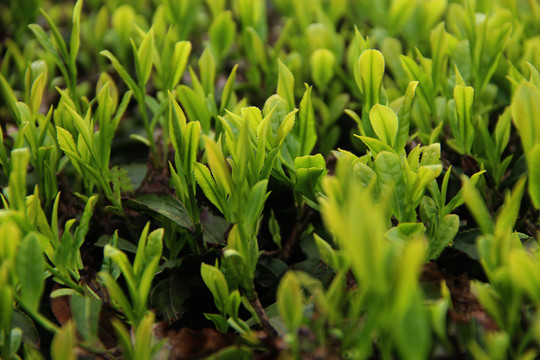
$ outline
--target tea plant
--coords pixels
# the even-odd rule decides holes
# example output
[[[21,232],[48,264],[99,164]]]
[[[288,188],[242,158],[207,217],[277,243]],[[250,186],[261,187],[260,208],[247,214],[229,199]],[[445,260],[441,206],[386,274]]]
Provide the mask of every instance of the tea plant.
[[[7,359],[150,358],[407,358],[533,359],[540,352],[540,269],[537,244],[540,203],[540,109],[539,6],[535,1],[423,0],[355,1],[155,0],[65,2],[18,1],[0,4],[0,198],[0,357]]]

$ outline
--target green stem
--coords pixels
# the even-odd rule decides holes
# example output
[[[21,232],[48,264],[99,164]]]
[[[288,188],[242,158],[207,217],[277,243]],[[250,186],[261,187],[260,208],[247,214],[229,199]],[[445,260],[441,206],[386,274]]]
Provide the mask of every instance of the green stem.
[[[82,110],[79,97],[77,95],[77,72],[76,65],[74,64],[69,64],[68,73],[69,73],[68,86],[70,94],[71,97],[75,104],[77,112],[82,115]]]
[[[137,96],[139,111],[140,112],[147,137],[150,144],[150,148],[152,155],[152,159],[153,165],[157,165],[158,160],[157,155],[157,151],[154,138],[152,129],[151,129],[149,120],[146,112],[146,108],[145,99],[146,96],[143,85],[139,84],[139,96]]]
[[[3,328],[4,336],[4,345],[2,350],[3,356],[6,360],[11,358],[11,316],[10,316],[5,325],[6,325],[4,329]]]
[[[46,268],[52,275],[60,280],[66,285],[70,287],[71,289],[75,290],[82,295],[84,295],[84,289],[81,287],[71,279],[58,271],[57,269],[48,264],[46,264]]]
[[[21,302],[20,302],[18,296],[16,299],[18,304],[20,305],[23,310],[46,330],[54,334],[56,334],[60,329],[58,326],[38,312],[38,311],[31,309],[27,307]]]

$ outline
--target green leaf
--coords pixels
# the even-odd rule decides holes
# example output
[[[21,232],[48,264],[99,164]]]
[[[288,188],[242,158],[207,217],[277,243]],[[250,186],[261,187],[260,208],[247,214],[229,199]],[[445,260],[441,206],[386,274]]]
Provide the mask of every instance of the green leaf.
[[[315,201],[317,197],[317,192],[321,191],[320,186],[320,182],[323,176],[327,173],[325,160],[320,153],[314,156],[308,156],[298,157],[295,159],[296,177],[296,182],[295,189],[299,191],[312,200]]]
[[[529,172],[528,179],[528,188],[529,194],[533,202],[534,206],[538,209],[540,209],[540,144],[536,144],[529,153],[528,160],[528,166]]]
[[[178,97],[184,109],[187,114],[187,118],[191,121],[200,121],[203,131],[203,133],[208,134],[210,130],[210,118],[211,116],[206,107],[205,103],[205,99],[202,99],[195,91],[188,87],[184,85],[180,85],[177,90]]]
[[[231,193],[233,188],[233,184],[229,168],[226,162],[222,151],[216,142],[207,136],[203,136],[204,140],[208,163],[217,182],[219,184],[224,188],[227,194]]]
[[[142,275],[155,259],[159,261],[162,251],[162,247],[163,229],[158,229],[149,234],[148,234],[150,222],[148,222],[142,232],[138,243],[137,250],[133,266],[133,273],[141,280]],[[141,284],[139,282],[139,289]]]
[[[70,43],[70,60],[71,64],[75,65],[76,57],[79,49],[80,39],[80,23],[81,11],[83,3],[83,0],[78,0],[75,5],[73,10],[72,25],[72,29]]]
[[[303,296],[299,281],[293,272],[288,271],[282,279],[278,287],[276,298],[279,312],[291,334],[295,334],[302,322],[303,318]]]
[[[173,89],[179,83],[184,72],[192,49],[192,44],[188,41],[178,41],[175,45],[171,61],[171,63],[173,66],[173,73],[170,77],[169,89]]]
[[[336,61],[333,53],[329,50],[324,48],[320,48],[313,52],[310,58],[311,76],[316,86],[322,90],[326,87],[332,78],[334,74],[334,66]]]
[[[225,311],[228,300],[229,290],[225,277],[221,271],[217,268],[204,263],[201,263],[201,275],[203,280],[205,284],[209,289],[213,295],[216,306],[222,313]]]
[[[11,150],[11,162],[12,169],[9,178],[9,185],[6,196],[9,201],[10,208],[19,211],[24,211],[26,207],[26,179],[28,163],[29,163],[30,154],[27,148],[22,148],[18,149]]]
[[[452,241],[458,232],[459,228],[459,217],[454,214],[449,214],[444,217],[438,226],[437,231],[434,237],[429,241],[428,246],[428,250],[427,259],[436,259],[448,245],[450,245]]]
[[[288,105],[289,111],[293,110],[295,108],[294,87],[294,77],[292,73],[284,63],[278,58],[278,76],[277,95],[278,95],[285,99]]]
[[[44,289],[44,277],[45,263],[43,257],[43,252],[39,240],[35,233],[30,233],[23,238],[19,247],[15,262],[15,273],[19,281],[21,288],[21,293],[20,298],[25,307],[27,307],[33,311],[37,310],[39,305],[40,299]]]
[[[216,73],[216,61],[209,47],[206,47],[198,61],[201,81],[205,94],[206,95],[214,94],[214,85]]]
[[[74,293],[70,298],[71,313],[79,334],[80,334],[85,341],[92,342],[97,339],[98,322],[100,317],[101,301],[95,297],[85,296],[84,297]]]
[[[232,97],[234,93],[234,86],[238,64],[236,64],[233,68],[227,80],[222,92],[221,99],[220,108],[219,112],[222,113],[226,109],[230,110],[232,106],[231,101]]]
[[[90,221],[93,215],[93,209],[96,204],[97,200],[97,196],[91,196],[88,200],[83,211],[79,224],[75,232],[74,237],[74,245],[75,249],[79,249],[85,241],[86,234],[88,233]]]
[[[396,139],[395,146],[394,148],[398,151],[405,148],[409,134],[410,126],[410,116],[412,108],[413,101],[419,81],[411,81],[408,86],[406,91],[402,105],[398,113],[398,127]]]
[[[261,214],[266,200],[269,194],[265,191],[267,191],[268,180],[264,179],[256,183],[251,189],[249,193],[247,204],[245,204],[244,213],[244,222],[248,234],[254,233],[256,225]]]
[[[493,234],[494,230],[494,225],[491,216],[483,199],[480,195],[478,191],[475,187],[467,177],[463,176],[462,178],[463,184],[463,197],[469,209],[473,215],[480,228],[484,234]]]
[[[378,104],[375,104],[371,109],[369,115],[372,127],[379,139],[391,147],[393,147],[397,135],[398,125],[398,120],[397,116],[392,109],[386,106]]]
[[[75,350],[77,343],[77,336],[75,327],[72,321],[69,321],[63,325],[61,329],[54,337],[51,344],[51,356],[53,360],[76,360],[77,356]]]
[[[184,156],[183,161],[183,165],[186,176],[191,177],[193,169],[193,164],[197,159],[198,151],[199,147],[199,143],[201,132],[201,126],[199,121],[193,121],[188,123],[185,129],[183,143],[182,152]]]
[[[515,93],[512,103],[512,114],[515,125],[518,129],[526,156],[536,143],[540,142],[540,126],[537,122],[537,117],[540,112],[540,89],[528,82],[523,82],[518,88]]]
[[[514,228],[516,222],[518,218],[521,207],[521,201],[525,187],[525,183],[526,179],[522,178],[523,179],[518,180],[511,194],[508,192],[506,193],[504,205],[501,207],[500,212],[496,219],[495,228],[496,233],[502,236],[512,232]]]
[[[312,152],[317,140],[317,135],[315,127],[315,118],[313,104],[311,98],[311,92],[312,88],[306,85],[306,89],[300,103],[298,118],[292,130],[292,133],[299,142],[299,147],[298,154],[290,154],[294,157],[308,155]]]
[[[112,53],[107,50],[104,50],[99,53],[108,58],[111,62],[113,66],[123,80],[130,89],[138,96],[140,91],[138,88],[137,84],[134,80],[120,63],[116,57]]]
[[[298,111],[298,109],[295,109],[286,115],[278,129],[275,140],[275,144],[278,145],[282,142],[292,129],[294,125],[295,121],[295,115]]]
[[[151,213],[155,216],[160,215],[170,220],[174,223],[184,228],[190,229],[192,226],[191,220],[185,207],[180,201],[170,196],[159,194],[142,194],[135,199],[137,200],[129,199],[124,200],[125,206],[133,210]]]
[[[39,114],[39,110],[41,105],[43,93],[47,80],[46,73],[41,73],[37,77],[32,84],[31,91],[31,97],[30,95],[31,103],[31,109],[33,116]]]
[[[391,202],[394,213],[399,222],[406,221],[407,211],[407,187],[404,176],[404,170],[399,156],[393,153],[383,151],[376,156],[375,163],[375,170],[380,189],[383,189],[388,186],[391,193]]]
[[[377,50],[369,49],[364,51],[363,51],[358,60],[358,65],[360,74],[361,82],[358,86],[363,93],[365,98],[365,105],[369,111],[373,105],[379,103],[381,86],[385,68],[385,63],[383,54]]]
[[[355,134],[354,136],[355,136],[362,140],[368,147],[371,152],[371,156],[375,157],[381,152],[385,151],[390,152],[394,152],[393,148],[392,148],[386,144],[379,140],[371,137],[365,136],[359,136]]]
[[[219,190],[216,182],[212,176],[208,168],[204,165],[200,163],[196,162],[194,165],[194,175],[197,182],[203,191],[204,194],[212,204],[214,204],[221,213],[224,213],[225,205],[222,201],[222,196]]]
[[[218,60],[222,60],[227,54],[235,39],[236,29],[236,25],[233,19],[232,12],[228,10],[220,13],[213,21],[208,31],[211,46]]]
[[[117,305],[122,311],[130,322],[134,323],[136,320],[131,304],[114,278],[108,273],[101,271],[99,275],[107,289],[108,292],[111,298]]]
[[[7,106],[11,115],[15,121],[18,126],[21,124],[21,120],[19,111],[16,105],[17,99],[11,87],[7,81],[1,73],[0,75],[0,92],[2,95],[3,101]]]
[[[152,69],[153,61],[154,39],[154,32],[152,27],[145,36],[137,51],[137,56],[140,67],[137,75],[139,83],[144,86],[148,81]]]
[[[104,248],[104,257],[109,258],[119,267],[122,272],[131,291],[135,294],[137,283],[134,271],[125,253],[112,246],[107,244]],[[104,273],[105,277],[102,279],[106,280],[107,273]],[[108,288],[110,284],[106,283]]]
[[[474,98],[474,89],[469,86],[465,87],[459,85],[454,88],[454,98],[456,106],[456,112],[458,127],[458,134],[454,133],[458,142],[460,142],[462,146],[462,150],[466,154],[470,154],[471,149],[474,139],[474,125],[472,122],[472,109]]]

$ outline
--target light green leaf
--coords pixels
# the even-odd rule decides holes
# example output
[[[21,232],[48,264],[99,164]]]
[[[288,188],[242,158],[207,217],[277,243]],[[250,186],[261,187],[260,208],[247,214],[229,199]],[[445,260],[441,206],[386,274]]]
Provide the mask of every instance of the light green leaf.
[[[75,65],[76,57],[79,49],[80,39],[80,25],[81,9],[83,4],[83,0],[78,0],[75,5],[73,11],[72,25],[72,29],[70,43],[70,60],[71,64]]]
[[[472,113],[472,109],[474,98],[474,89],[469,86],[465,87],[459,85],[454,88],[454,98],[456,106],[456,112],[458,123],[458,133],[454,135],[459,143],[460,143],[465,154],[470,154],[471,149],[474,139],[474,133],[475,135]]]
[[[190,121],[186,126],[184,133],[184,138],[182,144],[183,161],[183,165],[184,171],[186,176],[191,177],[193,169],[193,164],[197,159],[198,151],[199,147],[199,143],[201,132],[201,127],[200,122],[196,121]]]
[[[418,81],[411,81],[408,86],[406,91],[402,105],[398,113],[398,129],[394,148],[398,151],[405,148],[409,134],[410,126],[410,115],[411,113],[413,100],[415,95],[416,89],[419,83]]]
[[[278,77],[277,94],[287,101],[288,106],[290,111],[295,108],[294,87],[294,77],[292,73],[284,63],[278,58]]]
[[[205,135],[203,138],[204,140],[208,163],[217,182],[219,184],[225,189],[226,193],[230,194],[232,192],[233,186],[230,170],[226,162],[221,149],[215,141]]]
[[[214,94],[214,85],[216,73],[216,61],[209,47],[206,47],[198,61],[201,81],[205,94],[206,95]]]
[[[468,178],[464,176],[462,177],[463,185],[463,197],[469,209],[473,215],[480,228],[484,234],[493,234],[494,230],[494,225],[491,216],[483,199],[480,195],[478,191]]]
[[[204,282],[211,292],[214,298],[215,303],[217,308],[223,313],[226,309],[227,301],[229,293],[227,282],[222,272],[217,268],[204,263],[201,263],[201,275]]]
[[[310,58],[311,76],[317,87],[323,91],[324,89],[332,78],[334,74],[335,56],[330,50],[324,48],[320,48],[313,52]]]
[[[518,88],[515,93],[512,103],[512,112],[514,123],[518,129],[526,156],[536,143],[540,142],[540,126],[538,123],[538,114],[540,114],[540,89],[528,82],[523,82]]]
[[[213,21],[208,31],[210,42],[212,49],[219,60],[223,59],[227,54],[234,40],[236,32],[236,25],[233,19],[232,12],[227,10],[219,14]]]
[[[72,321],[70,320],[62,326],[61,330],[55,335],[52,341],[51,346],[51,356],[53,360],[76,360],[77,357],[75,349],[78,343],[77,338],[76,330],[74,325]]]
[[[295,109],[286,115],[278,129],[275,140],[275,145],[281,144],[281,143],[293,128],[295,121],[295,115],[298,111],[298,109]]]
[[[528,166],[529,170],[528,181],[528,190],[534,205],[538,209],[540,209],[540,144],[536,144],[533,148],[529,153]]]
[[[399,156],[391,152],[383,151],[376,156],[375,163],[375,171],[377,175],[377,179],[381,188],[388,187],[388,190],[391,190],[391,202],[393,210],[399,222],[406,221],[406,209],[408,200],[407,197],[407,187],[404,176],[404,170]]]
[[[370,109],[375,104],[379,103],[381,86],[385,68],[385,63],[383,55],[379,50],[368,49],[363,51],[358,60],[358,64],[361,80],[360,89],[363,93],[365,98],[365,105]]]
[[[302,322],[303,318],[303,296],[298,279],[292,272],[287,272],[279,284],[276,297],[277,297],[277,302],[278,310],[288,329],[290,334],[295,334]]]
[[[391,147],[393,147],[396,138],[398,127],[398,120],[397,116],[392,109],[386,106],[378,104],[375,104],[371,109],[369,115],[372,127],[379,139]]]
[[[298,155],[290,154],[294,157],[299,156],[309,155],[316,143],[317,139],[317,135],[315,127],[315,118],[313,104],[311,98],[311,90],[312,88],[306,85],[306,90],[300,103],[300,107],[297,120],[292,132],[298,141],[299,143]]]
[[[210,118],[211,116],[206,107],[205,100],[198,95],[195,91],[188,87],[184,85],[180,85],[177,90],[179,99],[183,107],[187,114],[188,121],[200,121],[203,133],[208,134],[210,130]]]
[[[137,56],[140,67],[138,74],[138,80],[141,85],[145,85],[149,79],[152,68],[153,62],[154,38],[154,32],[152,27],[145,36],[137,51]]]
[[[210,202],[216,206],[221,213],[224,213],[225,204],[222,203],[222,197],[217,187],[218,186],[216,182],[212,176],[208,168],[204,165],[200,163],[196,162],[194,165],[194,175],[197,182]]]
[[[221,113],[226,109],[230,109],[231,105],[232,106],[231,102],[232,96],[234,93],[234,86],[238,64],[236,64],[231,71],[231,72],[223,89],[221,99],[220,108],[219,112]]]
[[[137,84],[134,80],[120,63],[116,57],[112,53],[107,50],[104,50],[99,53],[108,58],[111,62],[113,66],[123,80],[130,89],[138,96],[140,89],[139,91]]]
[[[169,89],[176,87],[179,82],[187,64],[192,48],[191,42],[187,41],[180,41],[175,44],[171,62],[173,66],[173,73],[170,78],[171,80]]]

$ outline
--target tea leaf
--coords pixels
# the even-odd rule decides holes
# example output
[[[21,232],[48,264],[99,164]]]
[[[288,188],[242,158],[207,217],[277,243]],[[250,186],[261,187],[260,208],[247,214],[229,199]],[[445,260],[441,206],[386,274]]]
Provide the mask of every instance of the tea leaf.
[[[530,83],[526,82],[521,84],[517,90],[516,90],[512,104],[512,113],[514,122],[519,131],[524,150],[526,154],[531,150],[534,144],[540,141],[540,127],[536,122],[536,117],[540,112],[540,102],[537,100],[540,99],[540,89]]]
[[[322,48],[314,51],[310,57],[311,73],[312,78],[315,83],[321,90],[325,88],[333,77],[334,73],[335,56],[331,51],[327,49]]]
[[[137,58],[140,64],[140,68],[138,74],[138,79],[139,83],[143,85],[147,83],[150,76],[151,71],[153,63],[153,54],[152,54],[154,47],[154,32],[152,27],[145,36],[137,51]]]
[[[383,54],[379,50],[368,49],[361,54],[358,60],[358,65],[360,72],[361,84],[358,85],[365,97],[366,106],[370,109],[375,104],[379,103],[381,86],[382,86],[382,81],[385,69],[385,63]]]
[[[217,187],[218,186],[216,182],[212,176],[208,168],[204,165],[196,162],[194,165],[194,175],[197,182],[210,202],[223,214],[226,205],[222,202],[220,193]]]
[[[236,31],[236,25],[233,20],[231,11],[224,11],[215,18],[209,28],[209,36],[212,49],[219,60],[224,58],[227,54],[233,42]]]
[[[534,205],[538,210],[540,207],[540,144],[536,144],[533,148],[529,153],[529,159],[528,163],[529,171],[529,179],[528,186],[529,194],[531,197]]]
[[[278,77],[277,94],[287,101],[289,110],[295,109],[294,86],[294,77],[292,73],[288,68],[282,61],[278,59]]]
[[[369,115],[372,127],[376,134],[379,139],[391,147],[393,147],[395,142],[396,137],[398,128],[398,120],[397,116],[392,109],[384,105],[376,104],[371,109]]]
[[[212,292],[216,306],[220,311],[224,311],[226,306],[229,293],[227,282],[224,275],[220,270],[213,266],[202,263],[201,266],[201,275],[204,282],[208,289]]]
[[[39,305],[40,299],[44,289],[44,277],[45,263],[43,257],[43,252],[39,240],[35,233],[30,233],[24,237],[20,244],[15,261],[15,272],[20,283],[21,287],[21,293],[20,300],[24,305],[33,311],[37,310]]]
[[[279,312],[283,319],[290,333],[295,334],[302,322],[303,316],[303,297],[299,282],[293,272],[287,272],[280,282],[277,292],[277,303]]]
[[[80,23],[81,11],[83,3],[83,0],[78,0],[74,6],[72,22],[72,29],[70,43],[70,63],[75,64],[77,54],[79,49],[80,41]]]
[[[77,340],[76,329],[72,321],[68,321],[68,322],[64,324],[59,332],[55,336],[52,341],[51,348],[51,355],[52,359],[57,360],[76,360],[77,358],[75,351],[77,344]]]

